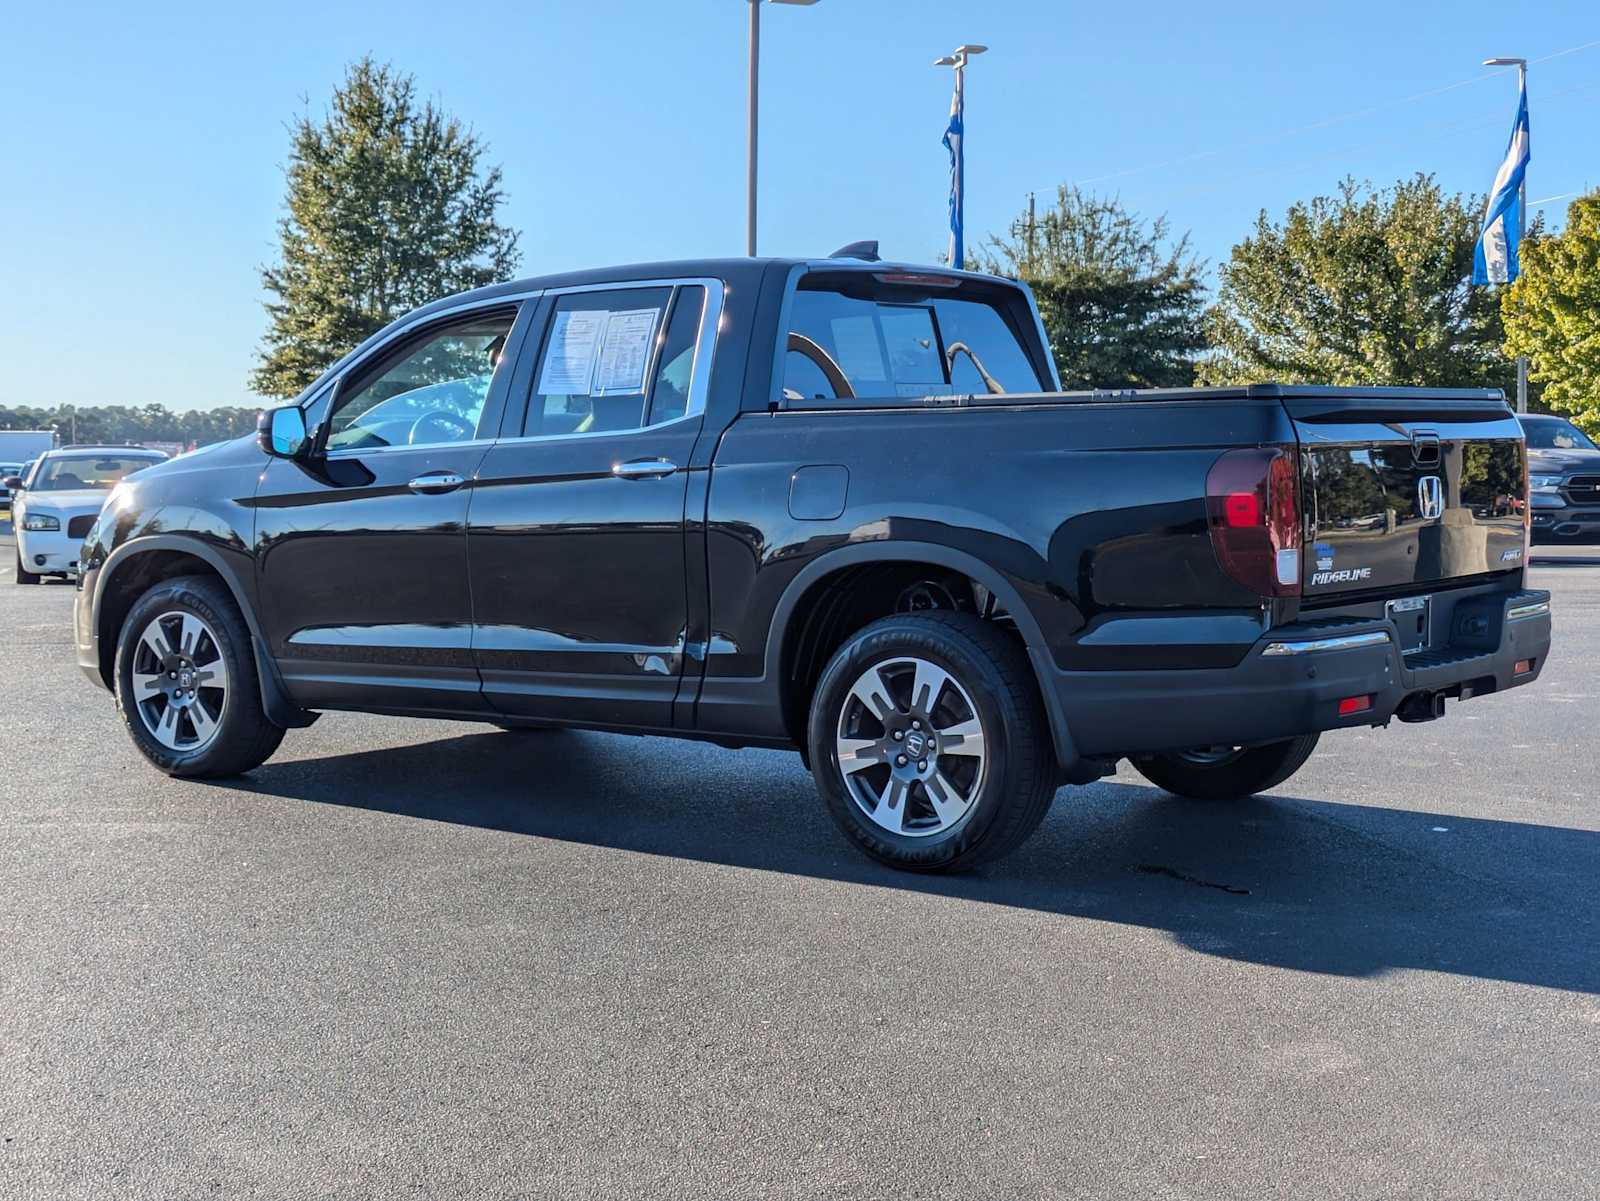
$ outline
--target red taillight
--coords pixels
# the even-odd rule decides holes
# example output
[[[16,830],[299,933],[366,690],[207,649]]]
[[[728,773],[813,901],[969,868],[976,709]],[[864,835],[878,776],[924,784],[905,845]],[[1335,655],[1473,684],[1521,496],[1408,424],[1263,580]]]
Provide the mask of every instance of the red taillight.
[[[1258,498],[1254,492],[1240,492],[1227,495],[1224,499],[1224,518],[1229,527],[1236,528],[1256,526],[1261,523],[1261,508]]]
[[[1209,531],[1220,566],[1232,578],[1259,596],[1298,596],[1301,592],[1297,462],[1293,447],[1236,449],[1221,454],[1211,468],[1206,481]]]
[[[1344,717],[1371,710],[1372,706],[1372,694],[1343,698],[1338,703],[1338,715]]]

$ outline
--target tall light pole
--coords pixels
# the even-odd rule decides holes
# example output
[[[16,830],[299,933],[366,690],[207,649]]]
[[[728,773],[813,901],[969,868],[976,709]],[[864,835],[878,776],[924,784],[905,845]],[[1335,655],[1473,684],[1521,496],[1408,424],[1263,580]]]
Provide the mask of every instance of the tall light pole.
[[[1527,59],[1520,57],[1495,57],[1484,60],[1483,65],[1501,67],[1515,65],[1518,70],[1519,96],[1526,96]],[[1527,413],[1527,375],[1528,361],[1525,355],[1516,358],[1517,378],[1517,409],[1519,413]],[[1527,198],[1526,175],[1524,171],[1519,193],[1519,260],[1521,244],[1525,239],[1527,225]]]
[[[808,6],[815,4],[818,0],[746,0],[749,8],[748,117],[747,140],[747,224],[746,253],[753,258],[757,252],[758,111],[759,101],[760,12],[763,2]]]
[[[944,141],[951,154],[951,218],[950,265],[958,269],[964,269],[964,72],[970,57],[986,52],[987,47],[979,44],[963,44],[951,55],[942,56],[934,61],[934,66],[949,66],[955,69],[955,89],[949,126]]]

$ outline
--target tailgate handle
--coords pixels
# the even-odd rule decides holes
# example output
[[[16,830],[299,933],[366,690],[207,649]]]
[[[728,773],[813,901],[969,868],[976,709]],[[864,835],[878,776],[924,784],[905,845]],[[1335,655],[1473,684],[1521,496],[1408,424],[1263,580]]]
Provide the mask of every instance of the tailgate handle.
[[[1441,460],[1440,438],[1436,432],[1428,430],[1415,430],[1411,436],[1412,449],[1414,464],[1419,467],[1438,466]]]

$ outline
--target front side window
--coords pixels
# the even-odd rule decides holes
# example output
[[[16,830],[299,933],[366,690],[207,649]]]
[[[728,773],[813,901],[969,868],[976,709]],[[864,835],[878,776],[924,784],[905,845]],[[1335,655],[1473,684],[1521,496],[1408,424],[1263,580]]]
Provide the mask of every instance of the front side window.
[[[523,428],[523,436],[565,436],[633,430],[681,418],[688,413],[700,328],[706,302],[706,288],[688,285],[606,290],[560,296],[555,306],[539,357]]]
[[[38,492],[84,490],[109,490],[129,474],[163,460],[150,456],[132,456],[111,454],[52,457],[41,462],[34,473],[36,478],[29,483],[29,490]]]
[[[1040,379],[1018,334],[999,307],[987,299],[913,286],[874,286],[866,276],[836,287],[802,285],[794,297],[785,359],[784,394],[788,400],[879,399],[975,393],[1029,392],[1040,389]]]
[[[516,315],[514,310],[497,310],[437,327],[380,362],[371,374],[356,379],[350,389],[342,391],[330,420],[327,450],[433,445],[476,439],[484,406]]]

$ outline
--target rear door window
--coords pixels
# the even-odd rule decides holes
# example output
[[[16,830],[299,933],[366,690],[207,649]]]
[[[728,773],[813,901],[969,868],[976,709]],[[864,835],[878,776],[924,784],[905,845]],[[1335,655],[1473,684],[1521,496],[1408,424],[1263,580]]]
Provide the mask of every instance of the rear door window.
[[[1041,389],[1040,378],[1012,321],[990,300],[912,287],[877,287],[852,282],[849,292],[823,287],[807,287],[805,280],[793,299],[783,381],[784,396],[788,401],[823,401],[853,397],[857,399],[895,399],[935,395],[1029,392]]]
[[[659,425],[688,416],[701,324],[707,300],[706,289],[696,284],[570,292],[557,300],[541,346],[521,435],[543,437],[613,433]]]

